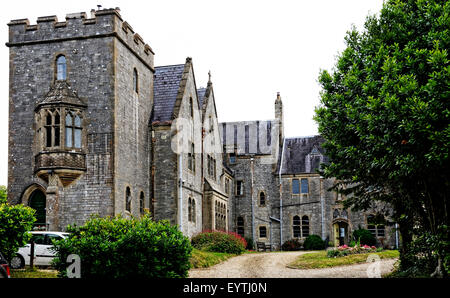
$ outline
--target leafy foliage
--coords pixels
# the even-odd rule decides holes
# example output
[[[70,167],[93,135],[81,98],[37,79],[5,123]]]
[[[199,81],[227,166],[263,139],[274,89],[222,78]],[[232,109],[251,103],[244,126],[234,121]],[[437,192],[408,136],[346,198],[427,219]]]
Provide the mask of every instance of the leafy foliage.
[[[250,237],[246,237],[244,238],[247,244],[246,246],[246,250],[253,250],[254,248],[254,243],[252,238]]]
[[[119,216],[112,218],[93,217],[82,226],[67,226],[67,232],[71,233],[68,238],[54,242],[56,254],[54,264],[61,277],[66,277],[66,259],[69,254],[79,254],[81,261],[81,278],[135,278],[186,277],[190,266],[189,260],[192,249],[188,239],[175,227],[164,221],[158,222],[153,222],[148,214],[139,219],[126,219]]]
[[[331,162],[325,166],[322,175],[337,178],[336,190],[348,195],[344,205],[353,209],[366,209],[372,206],[373,200],[387,202],[394,210],[393,219],[399,223],[402,236],[401,266],[404,270],[414,265],[414,259],[408,258],[410,246],[414,237],[413,232],[422,234],[429,230],[432,235],[439,235],[438,227],[448,223],[450,174],[449,150],[450,142],[450,66],[448,52],[450,45],[450,2],[435,0],[387,0],[378,16],[368,16],[364,31],[358,32],[354,27],[345,38],[347,47],[338,58],[333,73],[323,70],[318,78],[322,88],[320,106],[315,109],[320,134],[327,140],[324,145]],[[443,261],[445,254],[437,257]],[[412,230],[417,225],[420,230]]]
[[[6,186],[0,185],[0,204],[6,203],[7,201],[7,190]]]
[[[9,205],[6,201],[6,188],[2,187],[0,190],[0,248],[2,253],[9,262],[19,249],[21,247],[27,244],[30,239],[32,235],[27,232],[31,230],[36,219],[34,215],[36,211],[30,207],[26,207],[21,204],[15,205]]]
[[[302,243],[297,239],[290,239],[283,243],[282,248],[283,251],[296,251],[301,250],[302,246]]]
[[[240,254],[244,252],[246,248],[247,244],[246,240],[237,234],[233,232],[213,231],[205,231],[194,236],[191,240],[192,246],[198,249],[202,250],[234,254]]]
[[[376,244],[376,239],[370,231],[365,229],[360,229],[353,231],[353,238],[358,244],[371,246],[375,246]]]
[[[317,235],[309,235],[304,242],[303,246],[305,250],[318,250],[323,249],[325,248],[327,243],[321,239],[321,237]]]

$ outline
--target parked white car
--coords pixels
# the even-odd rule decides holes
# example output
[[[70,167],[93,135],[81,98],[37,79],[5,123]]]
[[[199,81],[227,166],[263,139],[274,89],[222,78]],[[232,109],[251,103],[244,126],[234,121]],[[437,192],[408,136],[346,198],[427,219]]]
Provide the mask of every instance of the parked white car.
[[[53,239],[58,240],[65,238],[69,235],[69,233],[48,231],[31,231],[32,237],[35,244],[34,247],[34,265],[45,266],[49,266],[55,255],[55,252],[51,248],[53,247],[52,242]],[[30,265],[31,244],[29,242],[27,245],[19,249],[15,257],[13,257],[10,264],[11,268],[15,269],[22,268],[26,265]]]

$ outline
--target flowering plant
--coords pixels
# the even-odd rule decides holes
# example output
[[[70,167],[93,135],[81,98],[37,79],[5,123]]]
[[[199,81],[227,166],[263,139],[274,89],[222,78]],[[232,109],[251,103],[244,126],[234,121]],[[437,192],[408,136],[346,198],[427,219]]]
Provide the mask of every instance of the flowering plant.
[[[380,251],[374,246],[362,245],[362,246],[358,243],[353,246],[344,245],[328,250],[327,255],[329,257],[339,257],[349,255],[351,254],[368,253]]]

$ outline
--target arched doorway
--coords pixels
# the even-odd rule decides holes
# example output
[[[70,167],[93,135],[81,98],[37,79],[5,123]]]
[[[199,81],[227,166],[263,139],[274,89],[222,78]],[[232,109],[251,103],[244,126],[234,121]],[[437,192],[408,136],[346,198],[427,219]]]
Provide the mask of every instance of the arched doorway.
[[[334,242],[335,246],[339,246],[350,243],[349,242],[348,231],[348,223],[345,221],[336,221],[333,226],[334,226]]]
[[[36,221],[33,226],[46,226],[46,197],[44,193],[44,192],[39,189],[35,189],[31,194],[29,197],[28,202],[28,206],[36,210],[35,217],[36,217]]]

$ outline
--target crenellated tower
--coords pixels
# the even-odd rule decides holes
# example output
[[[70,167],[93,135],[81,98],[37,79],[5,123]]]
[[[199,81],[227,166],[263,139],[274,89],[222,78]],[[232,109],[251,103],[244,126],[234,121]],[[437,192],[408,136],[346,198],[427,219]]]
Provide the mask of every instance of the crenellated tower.
[[[92,10],[89,18],[85,12],[68,14],[63,22],[55,16],[38,17],[36,24],[31,25],[28,19],[11,20],[9,24],[9,38],[7,44],[10,53],[9,136],[9,147],[8,200],[12,203],[23,203],[38,210],[38,224],[48,229],[63,229],[67,224],[82,223],[92,214],[107,215],[123,214],[127,216],[141,214],[149,205],[149,139],[147,127],[153,101],[154,52],[121,16],[119,8]]]

